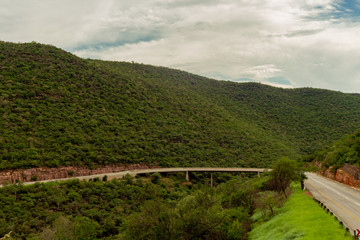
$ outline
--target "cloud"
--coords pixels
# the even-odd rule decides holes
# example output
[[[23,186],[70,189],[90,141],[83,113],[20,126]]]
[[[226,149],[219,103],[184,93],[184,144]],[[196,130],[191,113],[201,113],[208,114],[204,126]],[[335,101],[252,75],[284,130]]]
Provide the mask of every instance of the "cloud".
[[[275,77],[267,78],[266,80],[270,82],[271,83],[278,84],[282,85],[291,86],[291,82],[283,77],[282,76],[279,76]]]
[[[2,0],[0,3],[1,14],[0,15],[0,22],[1,26],[0,35],[1,40],[17,42],[34,41],[45,43],[53,44],[63,48],[70,48],[82,41],[86,41],[88,29],[94,27],[96,20],[101,18],[103,13],[106,0],[100,5],[98,1],[93,0],[83,1],[72,1],[68,0],[58,1],[51,0],[47,1],[35,0],[24,1],[18,0]]]
[[[47,1],[33,0],[24,1],[14,0],[3,0],[0,4],[0,35],[2,40],[13,41],[35,41],[53,44],[83,57],[97,58],[109,60],[132,61],[178,68],[198,74],[219,79],[238,81],[246,79],[275,85],[282,79],[287,79],[286,86],[299,87],[316,87],[332,89],[348,92],[360,92],[360,47],[359,5],[346,0],[306,0],[302,1],[282,0],[177,0],[119,1],[111,0],[97,1],[93,0],[75,1],[66,0],[61,2],[52,0]]]

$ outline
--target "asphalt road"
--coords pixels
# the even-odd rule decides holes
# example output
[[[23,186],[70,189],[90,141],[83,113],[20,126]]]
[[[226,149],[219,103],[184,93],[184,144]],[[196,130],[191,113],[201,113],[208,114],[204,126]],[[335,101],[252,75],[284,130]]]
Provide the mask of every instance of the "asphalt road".
[[[350,229],[352,234],[355,229],[360,229],[360,191],[354,189],[346,185],[339,183],[318,175],[314,173],[306,173],[308,179],[304,181],[306,187],[313,195],[316,199],[321,201],[324,204],[344,223],[344,225]]]

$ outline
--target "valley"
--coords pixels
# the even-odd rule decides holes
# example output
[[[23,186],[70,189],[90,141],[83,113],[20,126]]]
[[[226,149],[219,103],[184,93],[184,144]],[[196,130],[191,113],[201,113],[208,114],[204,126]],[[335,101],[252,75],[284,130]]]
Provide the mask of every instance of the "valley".
[[[256,224],[272,219],[282,208],[291,192],[290,183],[300,181],[303,175],[300,166],[317,161],[327,168],[333,166],[335,170],[347,162],[357,165],[358,147],[358,120],[360,116],[360,95],[313,88],[282,89],[254,82],[242,83],[214,80],[178,70],[130,62],[114,62],[80,58],[54,46],[32,43],[18,44],[0,41],[0,180],[4,185],[0,190],[0,237],[12,232],[15,239],[247,239],[257,216]],[[274,167],[279,160],[294,172],[281,185],[272,173],[255,174],[239,173],[208,173],[209,169],[262,169]],[[54,179],[65,180],[60,182],[35,182]],[[142,176],[130,176],[141,168]]]

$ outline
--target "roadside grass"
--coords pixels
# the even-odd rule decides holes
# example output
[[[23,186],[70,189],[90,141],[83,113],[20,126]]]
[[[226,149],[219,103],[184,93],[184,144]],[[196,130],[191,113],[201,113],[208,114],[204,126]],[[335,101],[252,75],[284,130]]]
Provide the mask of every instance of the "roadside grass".
[[[283,208],[279,209],[278,214],[266,222],[261,222],[261,217],[258,222],[253,225],[253,228],[249,235],[249,240],[284,240],[288,239],[307,240],[328,240],[332,239],[337,240],[352,239],[351,235],[345,230],[333,216],[327,213],[314,201],[301,190],[299,185],[293,185],[293,193],[285,204]]]

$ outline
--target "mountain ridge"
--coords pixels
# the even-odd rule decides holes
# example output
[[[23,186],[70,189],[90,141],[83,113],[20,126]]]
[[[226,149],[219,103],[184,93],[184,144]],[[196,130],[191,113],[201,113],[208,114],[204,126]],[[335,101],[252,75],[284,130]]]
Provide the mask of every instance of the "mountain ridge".
[[[42,166],[52,167],[73,165],[93,167],[97,165],[134,163],[157,164],[161,166],[223,166],[264,167],[269,166],[275,159],[284,156],[300,159],[303,154],[308,154],[357,128],[360,115],[360,95],[313,88],[283,89],[256,83],[238,83],[210,79],[178,70],[141,64],[82,59],[53,46],[34,43],[20,44],[0,42],[0,100],[2,120],[0,122],[0,169],[37,167]]]

